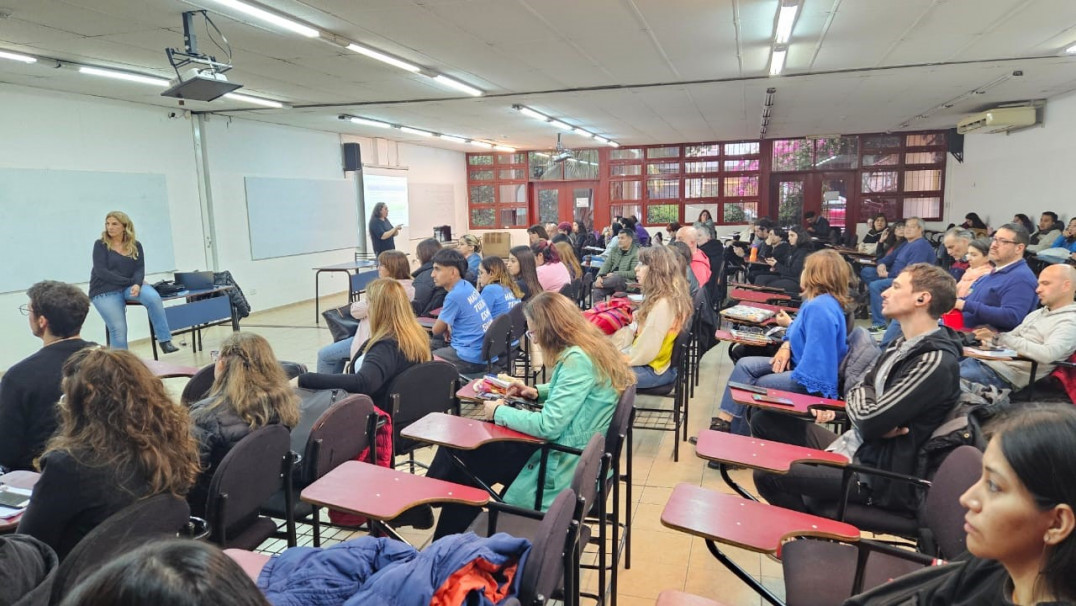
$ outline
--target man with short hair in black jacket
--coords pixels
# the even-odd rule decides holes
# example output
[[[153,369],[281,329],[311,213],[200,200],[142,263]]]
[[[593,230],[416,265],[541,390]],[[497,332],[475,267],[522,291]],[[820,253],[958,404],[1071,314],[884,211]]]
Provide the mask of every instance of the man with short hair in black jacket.
[[[903,334],[886,347],[860,382],[848,392],[845,404],[853,428],[839,437],[823,428],[777,412],[757,412],[751,419],[752,434],[757,437],[848,454],[857,463],[907,475],[914,475],[919,451],[955,405],[960,397],[959,364],[962,347],[960,340],[949,328],[937,325],[939,316],[952,308],[955,298],[955,280],[943,269],[923,262],[907,266],[882,295],[884,316],[899,321]],[[787,476],[755,471],[755,482],[761,495],[774,505],[801,511],[815,510],[840,498],[842,472],[839,468],[794,464]],[[850,497],[853,501],[913,512],[918,502],[914,487],[907,483],[861,474],[858,483],[854,483]],[[814,414],[820,423],[833,420],[833,411],[818,411]]]

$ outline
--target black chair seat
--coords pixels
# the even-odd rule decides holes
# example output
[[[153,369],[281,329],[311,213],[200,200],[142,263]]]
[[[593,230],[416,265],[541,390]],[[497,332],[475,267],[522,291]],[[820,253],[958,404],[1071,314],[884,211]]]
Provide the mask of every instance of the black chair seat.
[[[636,388],[636,395],[645,395],[664,396],[672,393],[675,387],[675,381],[668,384],[651,388]]]
[[[287,515],[287,507],[286,498],[284,490],[280,490],[271,497],[266,503],[261,506],[261,512],[266,515],[275,518],[282,519],[286,519]],[[314,510],[313,505],[297,499],[293,506],[293,519],[299,520],[304,519],[313,514]]]
[[[882,509],[878,507],[855,503],[848,503],[846,507],[844,521],[861,529],[873,532],[913,538],[917,536],[920,525],[914,514]],[[837,519],[837,502],[817,506],[810,506],[811,513],[831,519]]]
[[[809,539],[790,541],[782,547],[782,558],[787,606],[828,606],[842,603],[852,594],[854,575],[848,574],[826,575],[826,583],[819,583],[819,570],[838,571],[855,570],[859,549],[848,544]],[[876,587],[890,580],[923,568],[923,564],[879,553],[871,553],[864,568],[863,589]]]
[[[501,513],[497,517],[497,532],[503,532],[515,537],[534,537],[542,520]],[[474,532],[477,536],[484,537],[488,536],[488,511],[483,511],[476,518],[468,530]],[[592,531],[589,525],[581,525],[579,538],[581,546],[589,543]]]
[[[277,526],[274,521],[266,517],[258,517],[251,524],[235,535],[229,534],[224,543],[217,545],[223,549],[234,548],[248,550],[255,550],[259,545],[276,532]]]

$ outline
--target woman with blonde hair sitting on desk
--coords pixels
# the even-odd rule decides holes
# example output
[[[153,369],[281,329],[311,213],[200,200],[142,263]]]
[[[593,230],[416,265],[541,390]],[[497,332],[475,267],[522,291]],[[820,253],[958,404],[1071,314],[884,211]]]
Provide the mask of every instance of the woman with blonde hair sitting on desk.
[[[582,449],[594,434],[607,432],[621,392],[636,381],[623,357],[600,330],[586,320],[573,302],[558,293],[544,292],[535,296],[525,307],[529,338],[539,344],[553,366],[550,383],[529,387],[518,381],[508,388],[507,394],[533,400],[544,405],[537,411],[513,408],[500,399],[486,402],[485,415],[495,423],[564,446]],[[489,485],[499,484],[509,485],[504,502],[532,509],[536,502],[540,455],[537,445],[517,442],[495,442],[470,451],[439,448],[426,476],[473,485],[473,480],[453,463],[450,454],[457,456],[475,476]],[[553,451],[549,454],[543,488],[542,510],[547,508],[559,492],[570,484],[578,459],[576,455]],[[444,505],[434,538],[465,531],[479,510],[458,505]]]

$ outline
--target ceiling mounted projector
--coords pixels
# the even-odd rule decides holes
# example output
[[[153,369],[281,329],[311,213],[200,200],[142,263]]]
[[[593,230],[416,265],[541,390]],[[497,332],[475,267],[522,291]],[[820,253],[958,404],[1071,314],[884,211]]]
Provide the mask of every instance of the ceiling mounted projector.
[[[557,142],[555,152],[551,157],[551,161],[555,163],[564,161],[575,158],[575,152],[563,146],[561,139],[561,134],[558,133],[557,138]]]
[[[161,96],[200,101],[212,101],[243,86],[229,81],[224,73],[231,69],[231,48],[223,34],[212,21],[205,10],[183,12],[184,50],[167,48],[166,53],[177,77],[171,81],[170,86]],[[228,62],[218,61],[215,57],[203,54],[198,51],[194,23],[194,19],[199,14],[204,18],[210,40],[227,55]],[[197,64],[203,67],[194,67],[181,73],[181,69],[193,64]],[[212,31],[219,35],[220,41],[214,38]]]

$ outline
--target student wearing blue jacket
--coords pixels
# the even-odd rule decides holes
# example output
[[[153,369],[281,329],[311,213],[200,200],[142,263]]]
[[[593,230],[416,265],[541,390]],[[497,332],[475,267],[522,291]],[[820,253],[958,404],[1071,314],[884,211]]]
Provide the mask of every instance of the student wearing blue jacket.
[[[490,256],[482,259],[478,270],[477,279],[481,296],[494,319],[508,312],[519,303],[522,296],[522,292],[516,282],[510,275],[504,262],[500,257]]]
[[[933,264],[936,258],[934,249],[930,242],[923,237],[924,227],[923,221],[917,217],[912,217],[905,220],[904,231],[906,243],[879,259],[875,272],[869,272],[865,268],[862,276],[869,284],[872,330],[885,330],[885,320],[882,313],[881,293],[891,286],[894,278],[907,266],[916,263],[926,263]],[[876,275],[877,279],[871,279]]]
[[[1022,256],[1029,242],[1029,234],[1022,225],[1010,223],[998,229],[991,240],[989,258],[995,265],[995,270],[976,281],[966,297],[957,301],[955,307],[963,312],[964,326],[972,328],[988,325],[999,332],[1008,332],[1020,324],[1027,315],[1037,307],[1038,301],[1035,292],[1038,286],[1037,279]]]

